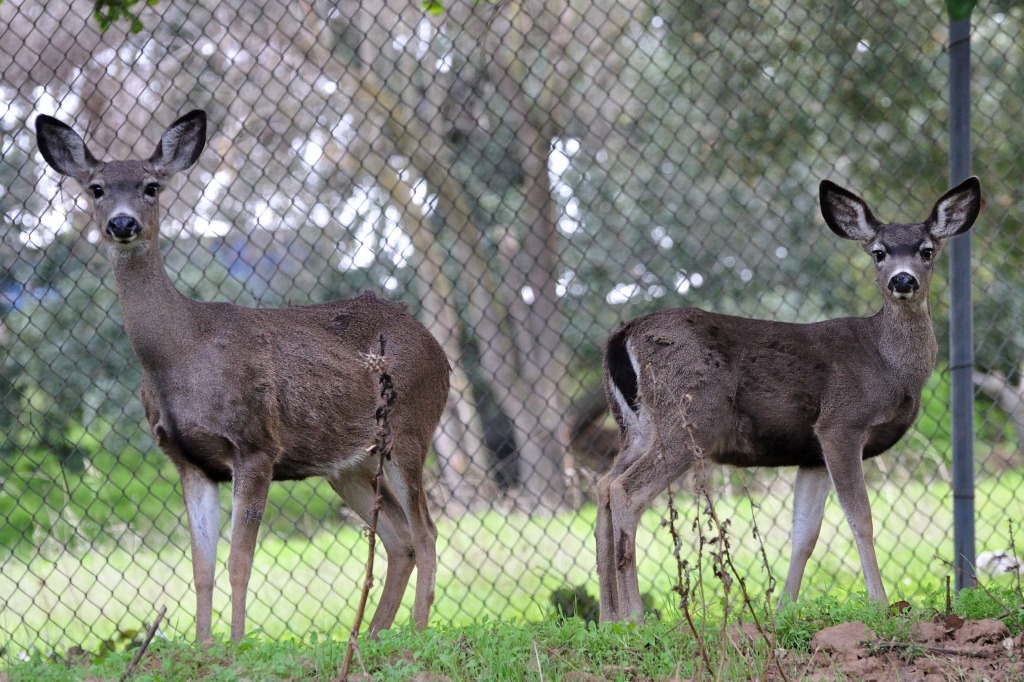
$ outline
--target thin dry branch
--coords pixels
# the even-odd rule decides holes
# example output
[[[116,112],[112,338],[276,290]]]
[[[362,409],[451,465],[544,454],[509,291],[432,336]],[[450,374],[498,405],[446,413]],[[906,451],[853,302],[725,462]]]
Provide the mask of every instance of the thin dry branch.
[[[673,541],[673,555],[676,561],[677,575],[677,584],[672,588],[680,597],[679,607],[697,644],[700,656],[706,670],[712,671],[711,664],[704,643],[704,638],[698,633],[689,608],[691,594],[688,561],[681,559],[681,551],[682,541],[675,524],[679,516],[674,505],[674,495],[670,484],[667,490],[668,496],[669,518],[666,524],[668,528]]]
[[[374,478],[375,499],[368,531],[368,555],[364,579],[356,614],[349,636],[343,663],[335,682],[347,682],[353,655],[358,654],[358,636],[364,616],[369,593],[373,583],[373,569],[375,553],[375,542],[378,517],[381,510],[381,484],[384,461],[390,459],[393,442],[393,435],[389,417],[396,400],[396,395],[390,375],[386,372],[385,339],[380,335],[380,355],[362,355],[366,369],[377,373],[381,389],[379,402],[375,415],[378,427],[374,442],[367,450],[371,454],[378,453],[378,463]]]
[[[1017,612],[1017,608],[1008,605],[1000,599],[979,580],[974,588],[982,591],[990,598],[997,603],[1004,607],[1007,610],[1002,614],[994,619],[1001,620]],[[946,609],[947,617],[951,612],[952,603],[951,592],[951,578],[947,574],[946,579]],[[952,570],[957,570],[951,561],[936,554],[935,559]]]
[[[117,682],[125,682],[134,671],[143,656],[147,650],[157,630],[159,625],[166,613],[166,606],[161,606],[154,621],[149,628],[142,644]]]

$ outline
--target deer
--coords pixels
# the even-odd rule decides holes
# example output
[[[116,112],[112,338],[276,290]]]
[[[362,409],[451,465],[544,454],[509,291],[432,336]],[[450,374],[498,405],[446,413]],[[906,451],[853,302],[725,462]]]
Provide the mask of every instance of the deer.
[[[819,184],[820,210],[829,229],[840,238],[859,242],[874,262],[876,282],[883,297],[882,310],[869,317],[845,317],[804,324],[745,318],[690,308],[666,309],[628,321],[607,338],[603,359],[603,381],[609,405],[619,428],[621,450],[611,469],[597,484],[596,548],[601,621],[644,618],[637,573],[635,536],[640,515],[662,491],[700,460],[740,467],[798,467],[794,487],[790,563],[778,605],[797,600],[804,571],[818,538],[829,491],[833,486],[857,547],[869,599],[887,602],[874,547],[872,517],[862,463],[889,450],[915,422],[925,381],[933,371],[937,350],[928,297],[934,264],[945,241],[970,230],[982,206],[980,181],[972,176],[940,196],[924,223],[881,223],[862,198],[826,179]]]
[[[206,145],[206,113],[195,109],[174,121],[163,133],[151,157],[101,162],[72,128],[51,116],[41,115],[35,119],[38,147],[45,161],[57,173],[75,179],[91,196],[92,213],[114,276],[126,332],[142,369],[141,401],[156,444],[168,456],[179,473],[190,538],[196,605],[196,641],[210,643],[216,548],[220,532],[219,484],[231,482],[230,551],[227,563],[231,604],[230,637],[236,643],[244,637],[248,585],[271,482],[322,476],[359,517],[369,523],[375,503],[375,459],[368,454],[379,428],[374,415],[378,405],[377,380],[360,355],[381,354],[398,396],[390,414],[393,447],[381,481],[377,531],[387,555],[384,588],[368,629],[372,637],[392,625],[414,567],[417,571],[413,617],[417,629],[426,627],[435,589],[437,531],[429,511],[423,481],[424,459],[448,397],[450,366],[440,344],[401,304],[364,293],[352,299],[283,308],[250,308],[222,302],[198,302],[180,294],[167,273],[161,253],[159,196],[168,179],[194,165]]]

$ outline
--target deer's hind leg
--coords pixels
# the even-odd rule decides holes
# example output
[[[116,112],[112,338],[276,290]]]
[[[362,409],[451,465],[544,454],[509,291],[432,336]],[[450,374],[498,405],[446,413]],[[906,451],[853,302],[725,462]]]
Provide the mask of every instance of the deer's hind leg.
[[[637,411],[636,428],[632,434],[627,457],[620,457],[612,471],[599,483],[599,514],[598,535],[599,547],[602,540],[610,544],[601,557],[602,619],[606,619],[603,598],[606,593],[611,595],[608,617],[640,619],[643,614],[637,571],[636,533],[641,515],[654,499],[691,468],[696,457],[712,454],[727,426],[714,416],[725,412],[710,405],[680,403],[678,407],[649,413],[646,404]],[[657,399],[664,405],[675,405],[685,395],[663,392]],[[716,401],[715,395],[705,395],[705,401]],[[605,519],[599,518],[603,510],[606,514]],[[663,415],[656,420],[654,414]]]
[[[596,490],[597,504],[597,513],[595,533],[601,622],[611,622],[619,620],[619,603],[617,579],[614,558],[614,535],[611,521],[610,488],[614,475],[610,472],[598,481]],[[620,458],[625,453],[620,453]]]
[[[389,628],[393,623],[415,564],[415,550],[408,520],[402,507],[387,481],[381,480],[381,507],[378,515],[376,529],[386,552],[387,566],[382,594],[376,610],[370,622],[369,633],[371,637],[376,637],[380,630]],[[328,479],[332,487],[359,516],[368,525],[371,521],[376,498],[371,468],[368,462],[355,471],[347,471]]]
[[[654,499],[667,488],[671,482],[686,472],[692,462],[692,456],[663,457],[658,441],[654,440],[637,459],[620,474],[607,481],[607,502],[612,546],[611,559],[616,597],[617,618],[642,619],[643,613],[637,570],[636,534],[641,515]]]
[[[414,438],[397,435],[394,443],[395,451],[387,465],[388,480],[408,520],[414,552],[417,575],[413,617],[417,630],[427,627],[431,607],[434,600],[437,558],[436,553],[437,530],[429,511],[427,497],[423,487],[422,468],[427,446],[417,444]]]
[[[625,425],[620,428],[622,449],[614,461],[612,469],[599,480],[596,487],[597,511],[595,532],[600,606],[600,621],[605,622],[613,622],[631,614],[622,608],[619,586],[614,522],[612,514],[612,488],[617,479],[622,476],[637,459],[643,456],[648,446],[643,429]]]
[[[777,606],[781,607],[787,598],[796,602],[805,568],[816,544],[822,523],[825,505],[831,486],[831,480],[826,466],[799,467],[794,488],[792,540],[791,559],[782,593]]]

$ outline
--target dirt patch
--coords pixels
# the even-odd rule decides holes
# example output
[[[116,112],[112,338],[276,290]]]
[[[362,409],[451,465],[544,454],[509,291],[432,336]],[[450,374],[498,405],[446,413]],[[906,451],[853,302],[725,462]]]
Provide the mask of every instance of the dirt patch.
[[[866,644],[870,641],[871,637],[864,623],[858,622],[849,622],[830,627],[820,631],[812,638],[811,645],[812,652],[821,652],[843,660],[855,660],[865,658],[866,654]]]
[[[831,681],[838,679],[858,680],[864,682],[912,681],[939,682],[950,680],[987,680],[991,682],[1024,681],[1024,634],[1013,638],[1004,623],[993,620],[943,622],[916,622],[910,628],[910,642],[893,642],[880,639],[861,622],[846,623],[824,629],[813,637],[810,654],[784,656],[783,663],[787,679]],[[770,679],[783,679],[776,669]]]

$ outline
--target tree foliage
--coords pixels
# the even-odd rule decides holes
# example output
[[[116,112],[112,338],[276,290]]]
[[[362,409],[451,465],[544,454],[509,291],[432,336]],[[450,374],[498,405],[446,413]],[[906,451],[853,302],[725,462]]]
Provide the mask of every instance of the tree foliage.
[[[15,116],[2,120],[0,326],[0,425],[14,429],[0,447],[7,462],[35,448],[75,467],[84,457],[72,434],[110,424],[103,448],[151,448],[135,398],[139,376],[120,327],[119,311],[72,182],[60,189],[39,165],[25,120],[38,109],[88,128],[89,142],[111,156],[148,152],[152,132],[189,107],[205,107],[214,125],[200,168],[171,194],[166,225],[168,267],[186,296],[254,305],[282,305],[351,295],[368,286],[401,295],[444,343],[456,369],[457,397],[447,415],[438,466],[450,492],[480,473],[482,429],[476,403],[490,401],[491,449],[530,456],[517,475],[538,498],[562,468],[569,402],[599,375],[602,340],[621,320],[671,305],[697,305],[723,312],[803,321],[875,311],[878,299],[857,246],[836,240],[817,217],[816,184],[825,176],[855,188],[888,220],[919,220],[947,182],[946,21],[938,5],[912,12],[899,3],[777,3],[565,2],[482,3],[465,0],[423,6],[392,0],[340,4],[202,1],[194,3],[97,2],[95,22],[76,2],[54,2],[32,23],[8,2],[0,10],[22,47],[0,80]],[[1024,107],[1020,7],[1008,3],[974,16],[974,162],[988,205],[975,231],[977,346],[980,367],[1016,376],[1023,346],[1021,215],[1014,189],[1021,170],[1019,113]],[[946,324],[940,285],[937,329]]]

